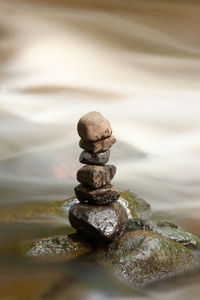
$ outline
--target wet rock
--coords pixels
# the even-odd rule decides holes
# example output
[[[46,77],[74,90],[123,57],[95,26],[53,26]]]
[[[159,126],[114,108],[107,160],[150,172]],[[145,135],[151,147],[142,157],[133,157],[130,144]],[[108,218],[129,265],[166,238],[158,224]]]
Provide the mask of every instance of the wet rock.
[[[84,115],[79,121],[77,127],[78,133],[81,138],[87,141],[98,141],[107,137],[111,136],[112,132],[111,126],[109,121],[102,116],[99,112],[93,111]]]
[[[117,201],[120,196],[120,192],[119,192],[110,184],[106,185],[101,188],[97,189],[93,189],[88,186],[85,186],[81,184],[75,188],[75,193],[80,202],[83,202],[96,205],[107,205],[113,202]]]
[[[96,142],[90,142],[83,139],[80,140],[79,145],[81,148],[86,150],[90,152],[97,153],[104,151],[105,151],[111,148],[114,143],[116,142],[116,139],[113,135],[109,137]]]
[[[70,258],[77,257],[91,252],[94,248],[91,242],[87,239],[80,235],[76,233],[72,233],[74,234],[56,236],[54,237],[47,238],[36,241],[32,244],[28,251],[28,255],[35,256],[60,256],[64,255],[66,258],[66,256]]]
[[[112,165],[99,166],[95,165],[87,165],[78,170],[77,175],[77,180],[81,183],[85,185],[89,185],[91,187],[95,189],[99,188],[109,183],[110,183],[116,172],[116,167]]]
[[[79,160],[80,162],[85,164],[94,165],[102,165],[106,164],[109,160],[110,154],[110,150],[109,150],[102,152],[98,153],[94,153],[88,152],[84,150],[83,152],[82,150]]]
[[[69,220],[72,226],[85,235],[90,238],[98,242],[98,241],[109,242],[115,239],[121,235],[125,230],[127,219],[127,215],[125,209],[118,203],[116,202],[109,205],[103,206],[98,206],[83,204],[77,204],[71,207],[69,214]]]
[[[190,250],[180,243],[171,240],[157,233],[147,230],[135,230],[124,234],[118,239],[105,246],[97,247],[97,244],[89,240],[81,234],[74,234],[59,236],[43,239],[36,241],[29,247],[28,254],[29,255],[37,257],[46,257],[46,258],[54,256],[60,259],[69,259],[77,257],[83,257],[83,261],[86,261],[90,263],[99,262],[112,268],[122,278],[130,282],[135,286],[144,286],[154,281],[170,277],[179,273],[184,273],[195,267],[200,265],[199,259]]]
[[[148,219],[152,217],[152,211],[149,203],[134,193],[133,193],[129,191],[124,191],[120,193],[120,199],[118,200],[123,206],[126,210],[129,219]]]
[[[126,227],[127,232],[121,235],[120,239],[102,246],[96,243],[99,239],[95,239],[95,242],[90,239],[87,240],[82,233],[79,236],[75,234],[76,239],[71,239],[71,235],[68,236],[52,237],[34,242],[31,246],[28,252],[30,255],[41,256],[60,256],[60,259],[68,257],[79,257],[84,254],[84,263],[86,259],[91,263],[97,261],[113,268],[118,275],[129,281],[136,286],[141,286],[146,285],[156,280],[172,276],[177,273],[186,272],[198,264],[200,265],[197,257],[199,252],[198,249],[192,252],[190,248],[200,249],[200,242],[199,238],[170,222],[156,221],[152,219],[152,212],[148,203],[134,194],[129,192],[121,192],[121,199],[110,205],[124,206],[129,216],[128,223]],[[63,204],[63,212],[68,215],[68,209],[73,206],[76,200],[71,199]],[[61,203],[58,208],[62,208]],[[82,223],[87,224],[87,221]]]
[[[182,245],[167,238],[159,234],[144,230],[135,230],[124,234],[117,240],[110,244],[108,248],[101,249],[97,249],[96,252],[89,256],[91,260],[99,261],[109,265],[112,265],[115,271],[120,277],[125,279],[129,282],[136,286],[144,286],[156,280],[158,280],[172,276],[176,274],[186,272],[199,263],[198,258],[188,249]]]
[[[112,263],[115,270],[119,275],[135,285],[143,286],[153,281],[162,279],[174,275],[174,274],[186,272],[197,264],[198,260],[191,251],[182,245],[166,238],[159,234],[143,230],[145,231],[132,231],[125,234],[116,243],[111,251]]]
[[[161,234],[163,236],[180,243],[190,248],[196,249],[200,249],[200,239],[196,236],[188,232],[187,232],[179,226],[171,222],[154,220],[150,220],[132,219],[127,222],[127,226],[126,229],[127,231],[138,230],[144,230],[144,229]]]

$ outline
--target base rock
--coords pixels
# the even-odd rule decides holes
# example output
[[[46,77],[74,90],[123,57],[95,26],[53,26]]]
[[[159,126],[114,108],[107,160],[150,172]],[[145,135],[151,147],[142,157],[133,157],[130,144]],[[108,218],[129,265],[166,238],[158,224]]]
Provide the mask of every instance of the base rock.
[[[100,241],[109,242],[117,238],[123,234],[125,230],[127,221],[128,219],[127,214],[125,210],[119,203],[116,202],[109,205],[99,206],[90,205],[79,203],[81,204],[76,204],[72,206],[69,212],[69,220],[72,226],[80,232],[81,232],[86,236],[96,241],[96,242]]]
[[[38,240],[32,243],[29,247],[28,254],[37,257],[45,257],[51,261],[54,255],[54,259],[79,258],[92,264],[95,261],[108,265],[112,269],[121,277],[125,279],[135,286],[145,286],[157,280],[174,276],[174,274],[186,273],[193,268],[200,265],[199,255],[200,247],[200,239],[192,234],[183,230],[181,227],[169,222],[153,220],[150,206],[147,202],[136,195],[128,191],[126,192],[121,192],[121,198],[111,205],[120,205],[124,207],[129,217],[126,229],[127,232],[113,242],[100,245],[90,239],[88,239],[82,234],[77,234],[53,237]],[[74,205],[73,199],[67,201],[61,206],[68,216],[68,206]],[[191,248],[195,249],[194,253]]]

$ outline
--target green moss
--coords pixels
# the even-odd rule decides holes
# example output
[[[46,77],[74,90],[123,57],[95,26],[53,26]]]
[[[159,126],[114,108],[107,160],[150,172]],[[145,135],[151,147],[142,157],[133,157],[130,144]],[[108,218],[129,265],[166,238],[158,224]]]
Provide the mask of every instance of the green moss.
[[[161,235],[179,243],[180,243],[185,246],[196,249],[200,249],[200,239],[196,236],[191,233],[187,232],[183,229],[175,224],[170,222],[166,222],[160,221],[151,220],[131,219],[133,220],[129,220],[127,226],[126,230],[128,231],[137,230],[149,230],[153,232],[161,234]]]
[[[146,219],[151,217],[152,216],[152,212],[150,206],[146,201],[135,194],[131,192],[127,191],[124,191],[120,193],[121,199],[125,200],[120,202],[124,205],[125,209],[126,207],[129,217],[129,219],[133,218],[137,218]]]
[[[120,240],[115,243],[110,250],[112,254],[111,261],[116,272],[122,277],[124,277],[136,285],[145,285],[153,280],[168,277],[173,274],[185,272],[198,263],[198,259],[194,256],[192,252],[181,244],[171,240],[157,233],[153,233],[152,231],[142,230],[136,230],[134,231],[128,232],[121,237]]]

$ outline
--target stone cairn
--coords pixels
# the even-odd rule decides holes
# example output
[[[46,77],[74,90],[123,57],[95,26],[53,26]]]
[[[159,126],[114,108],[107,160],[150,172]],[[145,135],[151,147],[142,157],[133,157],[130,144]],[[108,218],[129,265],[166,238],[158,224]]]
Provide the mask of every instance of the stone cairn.
[[[124,233],[127,221],[127,213],[121,204],[116,201],[120,198],[120,193],[110,183],[116,172],[116,167],[113,165],[105,165],[109,161],[110,153],[110,149],[116,140],[112,133],[110,122],[103,117],[100,113],[93,111],[85,115],[79,120],[77,128],[78,133],[81,138],[79,145],[83,150],[80,155],[80,163],[87,164],[77,171],[77,179],[80,183],[75,189],[75,193],[80,203],[74,205],[70,208],[69,215],[69,220],[72,226],[87,237],[96,241],[110,242]]]

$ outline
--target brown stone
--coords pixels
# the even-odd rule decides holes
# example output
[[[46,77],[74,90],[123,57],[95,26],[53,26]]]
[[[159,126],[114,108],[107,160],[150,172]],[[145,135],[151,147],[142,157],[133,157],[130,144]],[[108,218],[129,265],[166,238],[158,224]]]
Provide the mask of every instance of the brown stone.
[[[110,183],[116,172],[116,167],[112,165],[99,166],[95,165],[87,165],[78,170],[77,175],[77,180],[81,183],[85,185],[89,185],[91,187],[95,189],[99,188],[109,183]]]
[[[77,128],[79,136],[85,140],[90,141],[97,141],[105,138],[111,136],[112,132],[111,126],[109,121],[102,116],[99,112],[93,111],[86,114],[82,117],[81,118],[78,123]]]
[[[81,148],[86,150],[90,152],[97,153],[107,150],[112,147],[112,146],[116,141],[116,139],[113,135],[109,137],[96,142],[89,142],[83,139],[81,139],[79,144]]]
[[[70,209],[69,214],[69,220],[72,226],[80,232],[82,232],[86,236],[96,241],[96,242],[100,241],[109,242],[117,238],[123,234],[125,230],[128,217],[126,212],[122,205],[116,202],[109,205],[105,205],[99,206],[85,204],[81,203],[73,205]]]
[[[97,205],[107,205],[116,201],[117,201],[120,196],[120,192],[115,189],[111,184],[106,185],[101,188],[95,190],[87,186],[80,184],[75,188],[75,193],[78,199],[81,203],[85,203]]]

